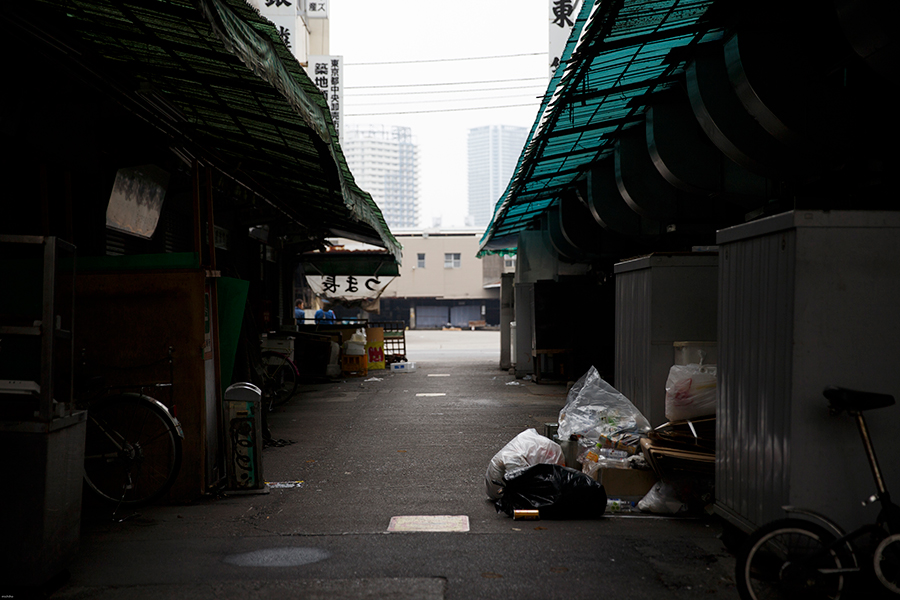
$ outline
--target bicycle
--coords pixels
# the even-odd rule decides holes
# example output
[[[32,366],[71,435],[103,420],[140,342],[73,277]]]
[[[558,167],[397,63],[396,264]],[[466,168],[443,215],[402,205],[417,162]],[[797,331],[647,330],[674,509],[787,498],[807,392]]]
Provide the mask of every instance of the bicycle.
[[[882,505],[876,521],[847,533],[827,517],[815,511],[791,506],[781,507],[789,514],[800,515],[777,520],[762,526],[751,534],[736,558],[736,582],[740,597],[745,600],[761,600],[765,598],[826,598],[837,600],[866,583],[874,585],[877,581],[884,590],[900,595],[900,507],[892,502],[881,472],[863,412],[890,406],[895,403],[893,396],[830,386],[824,389],[830,413],[835,416],[845,412],[855,418],[878,492],[868,498],[862,505],[878,502]]]
[[[262,379],[262,389],[264,398],[268,399],[268,410],[272,411],[275,407],[282,404],[292,397],[298,384],[299,372],[295,364],[290,359],[288,355],[275,351],[263,351],[261,355],[262,361],[262,367],[260,375]]]
[[[88,488],[105,501],[116,503],[116,510],[123,505],[138,505],[152,503],[164,495],[172,486],[181,468],[183,431],[179,421],[162,402],[148,395],[149,389],[169,389],[171,401],[173,394],[173,348],[168,349],[169,381],[129,385],[108,386],[99,378],[94,378],[80,387],[76,402],[80,408],[87,410],[87,424],[85,436],[84,480]],[[87,365],[82,350],[82,367]]]

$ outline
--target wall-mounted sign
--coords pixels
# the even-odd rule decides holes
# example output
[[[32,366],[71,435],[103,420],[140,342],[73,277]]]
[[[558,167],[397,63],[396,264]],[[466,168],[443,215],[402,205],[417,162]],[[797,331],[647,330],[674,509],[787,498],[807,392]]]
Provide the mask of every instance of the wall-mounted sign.
[[[322,91],[332,115],[332,119],[340,142],[343,110],[342,105],[342,79],[343,75],[342,62],[342,56],[309,56],[307,70],[308,74],[317,87]]]
[[[377,299],[394,278],[393,276],[335,275],[311,275],[307,274],[306,278],[309,285],[317,296],[327,298],[352,300],[357,299]]]
[[[551,79],[559,64],[567,42],[572,32],[576,18],[582,8],[582,0],[549,0],[550,15],[549,20],[549,72]]]
[[[328,0],[304,0],[306,7],[306,13],[308,18],[328,18]]]
[[[296,17],[298,13],[298,6],[302,0],[261,0],[260,13],[267,17],[270,15],[279,15],[292,16]]]

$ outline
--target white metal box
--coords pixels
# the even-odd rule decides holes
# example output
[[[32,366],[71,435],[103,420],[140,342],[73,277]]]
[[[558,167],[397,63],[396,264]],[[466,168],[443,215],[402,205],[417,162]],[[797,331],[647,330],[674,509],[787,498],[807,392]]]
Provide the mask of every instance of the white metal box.
[[[745,531],[785,515],[780,506],[790,504],[821,511],[848,529],[874,518],[878,506],[861,507],[860,501],[876,491],[855,424],[849,417],[830,417],[821,391],[829,384],[900,395],[900,212],[823,211],[794,211],[719,231],[720,273],[716,482],[716,511]],[[888,486],[900,487],[900,436],[900,405],[867,413],[872,436]]]
[[[654,427],[665,423],[665,386],[669,371],[674,362],[674,342],[688,340],[716,340],[718,257],[713,253],[685,253],[681,254],[655,254],[615,264],[616,301],[615,306],[615,375],[614,386],[636,406]]]

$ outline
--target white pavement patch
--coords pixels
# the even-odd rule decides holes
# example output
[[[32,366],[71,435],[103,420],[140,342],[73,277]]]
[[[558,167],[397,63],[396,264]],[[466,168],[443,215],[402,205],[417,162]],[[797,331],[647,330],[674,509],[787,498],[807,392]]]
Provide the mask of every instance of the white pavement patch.
[[[419,397],[435,397],[446,396],[446,394],[444,393],[417,393],[416,396]]]
[[[468,516],[464,515],[419,515],[417,516],[396,516],[392,517],[388,528],[389,532],[469,532],[469,523]]]
[[[449,374],[428,374],[428,377],[448,377],[451,375]]]

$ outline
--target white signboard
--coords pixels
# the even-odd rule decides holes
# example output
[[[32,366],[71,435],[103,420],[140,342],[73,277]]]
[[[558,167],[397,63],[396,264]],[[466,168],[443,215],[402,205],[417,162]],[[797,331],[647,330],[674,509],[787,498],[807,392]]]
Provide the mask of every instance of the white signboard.
[[[298,12],[298,2],[303,0],[259,0],[260,8],[260,13],[268,18],[272,15],[291,16],[296,17]]]
[[[296,37],[296,26],[297,20],[295,16],[271,15],[266,15],[266,18],[274,24],[278,33],[291,53],[295,55]]]
[[[306,275],[307,282],[317,296],[326,298],[345,299],[351,300],[356,299],[366,299],[373,300],[378,298],[395,277],[375,276],[331,275]]]
[[[306,13],[308,18],[328,18],[328,0],[303,0],[306,5]]]
[[[582,0],[549,0],[550,13],[549,18],[549,73],[552,78],[559,64],[567,42],[571,34],[576,19],[582,7]]]
[[[340,142],[343,110],[342,105],[342,79],[343,75],[342,62],[342,56],[309,56],[307,70],[308,74],[317,87],[322,91],[332,115],[332,119]]]

